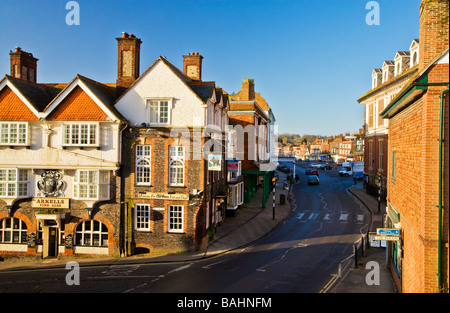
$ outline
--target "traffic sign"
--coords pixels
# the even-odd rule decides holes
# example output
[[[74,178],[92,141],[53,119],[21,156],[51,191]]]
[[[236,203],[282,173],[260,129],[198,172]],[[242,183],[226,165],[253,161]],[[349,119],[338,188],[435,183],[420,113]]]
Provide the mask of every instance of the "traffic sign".
[[[400,239],[400,237],[399,236],[389,235],[390,236],[386,235],[376,235],[375,237],[374,235],[374,240],[378,240],[391,241],[399,241]]]
[[[377,228],[377,235],[382,236],[400,236],[400,231],[399,229],[381,228]]]

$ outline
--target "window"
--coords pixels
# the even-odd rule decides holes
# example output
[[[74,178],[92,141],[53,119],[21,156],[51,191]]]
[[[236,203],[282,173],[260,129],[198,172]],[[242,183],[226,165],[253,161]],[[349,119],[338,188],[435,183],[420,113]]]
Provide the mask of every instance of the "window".
[[[392,181],[394,181],[395,183],[396,173],[396,151],[393,151],[392,160]]]
[[[136,145],[136,162],[135,179],[137,185],[151,185],[151,145]]]
[[[153,124],[166,125],[170,124],[170,105],[171,101],[167,100],[148,100],[148,102],[150,110],[150,123]]]
[[[150,231],[150,205],[146,204],[136,204],[135,207],[135,230],[148,231]]]
[[[174,186],[184,186],[184,171],[185,155],[185,151],[184,146],[170,146],[169,149],[169,185]]]
[[[63,124],[63,146],[99,146],[99,123],[70,123],[68,124]]]
[[[384,108],[384,99],[380,99],[379,101],[378,99],[378,113],[377,117],[378,121],[378,126],[383,126],[384,124],[384,120],[380,115],[381,111],[382,112]]]
[[[368,111],[368,127],[371,128],[374,126],[374,118],[373,114],[374,106],[373,104],[369,104]]]
[[[0,125],[0,145],[28,145],[28,123],[24,122],[2,122]]]
[[[27,228],[25,222],[19,219],[15,218],[6,218],[0,221],[0,243],[13,243],[18,244],[23,243],[27,243]]]
[[[108,230],[106,226],[99,221],[95,220],[88,220],[82,222],[76,227],[75,232],[75,245],[82,246],[104,247],[108,247]]]
[[[379,159],[378,170],[381,172],[383,172],[383,155],[384,157],[383,146],[384,142],[383,140],[379,140],[378,145],[379,143]]]
[[[109,171],[82,170],[78,170],[75,174],[74,181],[74,199],[88,199],[109,200],[109,185],[110,175]]]
[[[183,232],[183,220],[184,220],[183,216],[184,210],[184,206],[178,205],[169,205],[168,208],[168,232]]]
[[[373,142],[371,139],[369,142],[369,170],[372,170],[373,168],[373,161],[374,163],[373,154]]]
[[[0,169],[0,197],[11,197],[15,198],[22,197],[28,197],[28,171],[21,169]]]

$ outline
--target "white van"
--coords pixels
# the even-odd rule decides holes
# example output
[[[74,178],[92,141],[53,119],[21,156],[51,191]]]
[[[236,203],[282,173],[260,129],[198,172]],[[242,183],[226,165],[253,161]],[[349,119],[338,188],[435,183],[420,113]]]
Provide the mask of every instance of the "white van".
[[[339,176],[354,176],[352,175],[356,172],[363,172],[364,170],[364,162],[360,161],[356,162],[346,162],[342,164],[342,168],[339,172]]]

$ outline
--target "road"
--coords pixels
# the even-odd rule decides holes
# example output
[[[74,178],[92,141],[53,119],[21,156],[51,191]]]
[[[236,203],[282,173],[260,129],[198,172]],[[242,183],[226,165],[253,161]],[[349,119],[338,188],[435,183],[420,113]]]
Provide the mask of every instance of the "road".
[[[211,258],[192,262],[166,263],[107,264],[103,265],[80,267],[80,285],[68,285],[65,280],[71,269],[60,268],[22,271],[0,271],[0,292],[97,292],[120,293],[258,293],[310,293],[327,292],[338,279],[339,266],[343,267],[347,261],[351,261],[353,245],[367,230],[370,217],[367,211],[346,191],[353,183],[352,178],[339,177],[336,169],[328,171],[320,171],[320,184],[311,186],[306,185],[304,171],[308,164],[300,163],[295,167],[300,176],[300,181],[292,190],[294,205],[292,213],[282,224],[269,234],[244,248]]]

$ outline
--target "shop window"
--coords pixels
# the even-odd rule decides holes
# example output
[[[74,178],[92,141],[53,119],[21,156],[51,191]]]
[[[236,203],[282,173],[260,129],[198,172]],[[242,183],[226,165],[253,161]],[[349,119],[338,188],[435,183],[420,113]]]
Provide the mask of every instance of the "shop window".
[[[1,220],[0,221],[0,243],[7,243],[20,244],[27,243],[27,228],[25,222],[17,218],[6,218]]]
[[[108,247],[108,230],[106,226],[99,221],[95,220],[88,220],[82,222],[76,227],[75,232],[75,245],[81,246],[98,247]]]

